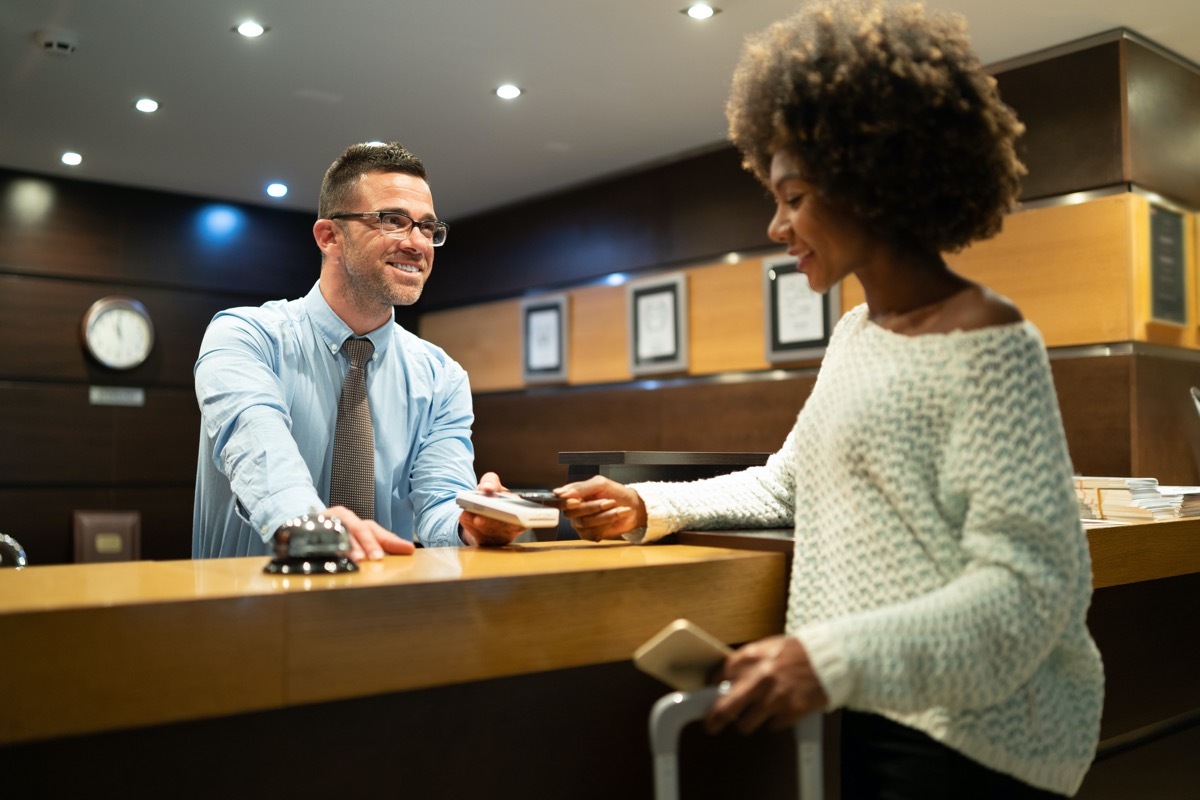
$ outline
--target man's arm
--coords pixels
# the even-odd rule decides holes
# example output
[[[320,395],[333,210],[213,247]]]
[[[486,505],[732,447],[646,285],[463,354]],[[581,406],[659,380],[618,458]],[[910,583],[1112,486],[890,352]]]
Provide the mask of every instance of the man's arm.
[[[278,374],[278,352],[273,338],[254,322],[231,311],[218,314],[207,329],[195,368],[195,383],[204,434],[212,443],[211,457],[215,468],[229,480],[240,514],[266,542],[289,517],[325,506],[313,485],[311,472],[292,435],[290,414]]]
[[[521,528],[473,515],[462,514],[455,501],[459,491],[500,486],[499,478],[489,472],[477,485],[474,473],[474,454],[470,436],[474,419],[468,376],[458,364],[448,360],[440,377],[441,387],[435,394],[437,400],[428,426],[422,437],[410,478],[410,496],[415,515],[415,537],[425,546],[495,545],[509,543],[521,533]]]

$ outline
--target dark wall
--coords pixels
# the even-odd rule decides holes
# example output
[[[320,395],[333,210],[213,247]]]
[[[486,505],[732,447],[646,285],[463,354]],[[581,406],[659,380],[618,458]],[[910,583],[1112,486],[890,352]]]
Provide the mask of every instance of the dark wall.
[[[306,215],[0,170],[0,341],[0,473],[0,530],[22,542],[33,565],[73,560],[72,517],[74,509],[137,510],[142,514],[142,558],[187,558],[190,554],[191,514],[199,425],[191,371],[205,326],[216,310],[305,293],[319,272],[319,255],[311,236],[312,218]],[[88,358],[81,345],[80,324],[93,301],[114,293],[139,299],[154,318],[156,341],[148,363],[127,372],[108,370]],[[90,404],[90,386],[123,387],[144,390],[144,405],[136,408]]]
[[[765,232],[772,210],[765,188],[741,167],[740,157],[732,147],[724,146],[716,150],[454,222],[446,248],[439,255],[439,276],[430,282],[418,306],[424,312],[519,295],[530,287],[577,286],[615,272],[632,272],[692,262],[738,250],[759,249],[771,245]]]
[[[999,72],[996,76],[1002,97],[1018,114],[1028,128],[1018,147],[1029,171],[1023,182],[1022,199],[1026,201],[1121,184],[1132,184],[1161,194],[1191,208],[1200,208],[1200,150],[1195,143],[1196,130],[1200,130],[1200,70],[1134,34],[1117,31],[1108,41]]]

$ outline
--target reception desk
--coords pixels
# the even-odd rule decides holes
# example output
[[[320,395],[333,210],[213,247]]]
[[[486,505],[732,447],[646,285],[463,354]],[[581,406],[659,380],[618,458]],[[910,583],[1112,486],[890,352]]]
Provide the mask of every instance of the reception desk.
[[[667,689],[631,666],[631,652],[669,620],[686,615],[731,644],[781,631],[791,539],[788,531],[684,532],[651,546],[573,541],[519,544],[497,549],[429,549],[364,565],[358,573],[304,578],[264,575],[265,559],[139,562],[0,570],[0,634],[6,695],[0,707],[0,770],[9,786],[44,796],[68,796],[110,789],[123,797],[158,796],[167,783],[173,797],[266,795],[321,796],[395,788],[403,796],[651,797],[652,778],[646,728],[649,708]],[[1169,757],[1170,742],[1191,742],[1197,727],[1126,750],[1122,740],[1200,707],[1200,644],[1192,631],[1200,611],[1200,519],[1089,530],[1096,591],[1088,621],[1105,660],[1108,683],[1102,737],[1115,755],[1097,764],[1079,797],[1108,799],[1154,778],[1185,786],[1198,767]],[[788,759],[790,748],[781,740],[730,735],[710,743],[691,738],[689,774],[702,776],[703,797],[730,796],[717,783],[729,763],[754,764]],[[794,797],[768,770],[739,769],[734,777],[743,797]],[[1163,752],[1151,769],[1122,766]],[[1165,787],[1136,796],[1175,796]]]
[[[573,541],[519,544],[495,549],[427,549],[366,564],[358,573],[298,578],[262,574],[265,558],[96,564],[0,570],[0,642],[5,696],[0,703],[0,772],[14,796],[78,796],[108,790],[115,796],[321,796],[375,792],[388,787],[411,797],[648,797],[653,786],[646,729],[650,706],[669,689],[632,668],[631,652],[669,621],[685,615],[726,641],[737,644],[782,630],[787,560],[783,554],[681,545],[651,546]]]

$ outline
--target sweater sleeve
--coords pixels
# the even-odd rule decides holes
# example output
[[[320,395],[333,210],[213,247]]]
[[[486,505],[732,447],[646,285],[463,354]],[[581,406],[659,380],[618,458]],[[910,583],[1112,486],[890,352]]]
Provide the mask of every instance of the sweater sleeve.
[[[832,704],[906,712],[937,706],[953,709],[980,708],[1001,701],[1027,681],[1060,640],[1067,625],[1084,617],[1090,597],[1090,563],[1072,489],[1070,463],[1049,368],[1041,342],[1030,326],[1026,335],[991,340],[970,355],[960,411],[950,429],[939,500],[946,507],[962,507],[961,566],[938,589],[906,601],[803,625],[793,632],[803,641]]]
[[[711,478],[688,482],[652,482],[631,484],[647,505],[648,527],[625,535],[628,540],[638,543],[650,542],[676,531],[690,529],[790,528],[794,522],[794,436],[794,429],[780,450],[772,455],[765,465]]]

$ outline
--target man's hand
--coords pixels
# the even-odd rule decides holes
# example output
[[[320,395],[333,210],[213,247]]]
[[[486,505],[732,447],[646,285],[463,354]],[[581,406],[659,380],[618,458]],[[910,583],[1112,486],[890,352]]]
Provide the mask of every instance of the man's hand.
[[[465,543],[471,546],[500,546],[509,544],[526,529],[520,526],[507,523],[463,510],[459,520],[462,530],[461,537]],[[477,491],[490,492],[507,491],[495,472],[487,472],[482,476],[477,487]]]
[[[415,547],[413,543],[384,528],[373,520],[363,520],[345,506],[336,506],[324,510],[324,515],[336,517],[350,536],[351,544],[350,558],[357,563],[365,559],[380,560],[385,554],[398,555],[408,555],[414,553]]]

